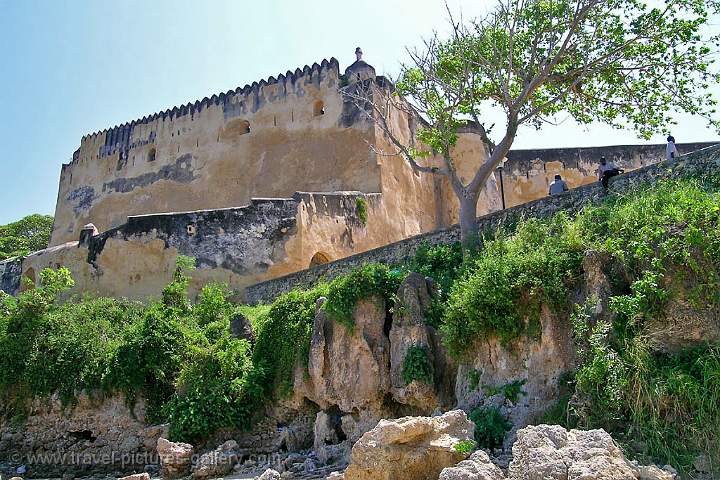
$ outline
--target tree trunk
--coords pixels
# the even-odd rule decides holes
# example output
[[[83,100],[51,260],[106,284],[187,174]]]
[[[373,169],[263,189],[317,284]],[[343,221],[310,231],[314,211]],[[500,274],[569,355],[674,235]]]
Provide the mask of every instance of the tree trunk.
[[[470,255],[478,251],[480,244],[479,232],[478,228],[476,212],[478,199],[479,195],[469,195],[467,196],[459,196],[460,208],[459,216],[460,218],[461,242],[463,250],[463,254],[466,258]]]

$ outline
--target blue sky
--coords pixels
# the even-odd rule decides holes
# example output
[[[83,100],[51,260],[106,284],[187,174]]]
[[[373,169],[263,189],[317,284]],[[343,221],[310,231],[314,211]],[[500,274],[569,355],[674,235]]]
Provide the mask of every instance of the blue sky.
[[[443,0],[356,0],[351,2],[279,0],[0,0],[0,106],[0,225],[35,212],[53,214],[60,168],[78,147],[82,135],[239,86],[333,56],[339,59],[342,69],[354,60],[354,47],[361,46],[365,52],[365,60],[374,65],[379,73],[394,75],[408,45],[416,45],[422,36],[444,27],[445,9]],[[515,148],[642,143],[634,134],[596,125],[586,129],[567,123],[540,131],[521,130]],[[718,137],[698,119],[685,118],[673,132],[680,142],[713,140]],[[452,10],[462,9],[466,16],[477,15],[488,2],[480,0],[448,0]],[[652,140],[661,143],[662,135]]]

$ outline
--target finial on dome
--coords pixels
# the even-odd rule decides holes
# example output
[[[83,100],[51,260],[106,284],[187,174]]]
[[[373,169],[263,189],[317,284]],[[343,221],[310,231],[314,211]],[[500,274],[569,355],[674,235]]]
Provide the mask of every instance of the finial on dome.
[[[355,51],[357,61],[361,61],[363,53],[361,48],[359,47],[357,47]]]

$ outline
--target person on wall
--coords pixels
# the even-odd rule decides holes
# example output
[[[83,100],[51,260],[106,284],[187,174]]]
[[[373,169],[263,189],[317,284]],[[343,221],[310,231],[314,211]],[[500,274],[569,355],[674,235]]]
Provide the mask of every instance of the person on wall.
[[[608,182],[610,178],[618,175],[625,172],[624,170],[617,167],[612,161],[608,162],[604,156],[602,156],[600,161],[600,165],[597,171],[599,180],[602,184],[605,189],[609,188],[608,187]]]
[[[569,190],[569,189],[566,183],[562,178],[560,174],[555,174],[554,181],[550,184],[549,189],[549,195],[556,195],[564,192]]]
[[[678,157],[679,155],[675,142],[675,138],[671,135],[667,137],[666,158],[667,160],[671,160]]]

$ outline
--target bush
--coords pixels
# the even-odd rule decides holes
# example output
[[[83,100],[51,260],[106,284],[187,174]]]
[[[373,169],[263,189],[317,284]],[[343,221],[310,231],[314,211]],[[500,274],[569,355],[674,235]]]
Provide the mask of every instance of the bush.
[[[392,306],[393,299],[403,278],[403,274],[398,270],[392,270],[387,266],[379,264],[367,264],[348,273],[333,280],[327,290],[327,300],[322,307],[333,319],[351,328],[355,325],[351,316],[358,300],[376,295],[384,299],[388,307]]]
[[[486,448],[490,449],[502,446],[503,441],[506,433],[512,428],[512,424],[504,418],[498,407],[492,406],[490,407],[482,407],[474,409],[470,414],[469,418],[475,425],[474,437],[479,448]]]
[[[447,303],[445,321],[441,328],[445,342],[451,354],[458,356],[465,352],[473,343],[475,338],[486,336],[497,336],[506,344],[517,338],[535,323],[539,323],[539,309],[543,302],[559,311],[567,305],[568,286],[580,273],[583,249],[576,227],[565,215],[559,215],[550,221],[529,220],[521,224],[514,235],[499,234],[496,239],[485,243],[485,247],[468,268],[468,274],[455,283]]]
[[[406,386],[416,380],[425,383],[429,385],[433,385],[433,367],[429,360],[426,347],[422,346],[410,346],[407,351],[403,363],[402,376]]]

